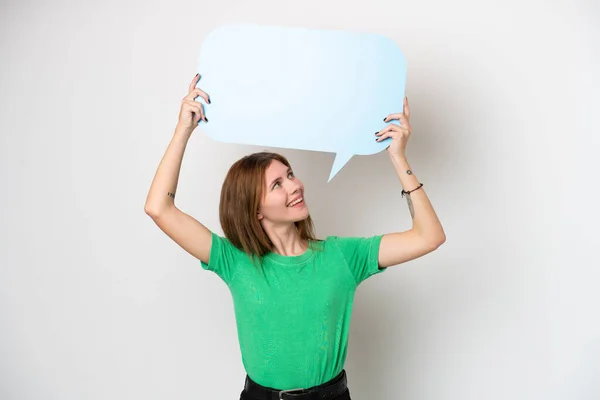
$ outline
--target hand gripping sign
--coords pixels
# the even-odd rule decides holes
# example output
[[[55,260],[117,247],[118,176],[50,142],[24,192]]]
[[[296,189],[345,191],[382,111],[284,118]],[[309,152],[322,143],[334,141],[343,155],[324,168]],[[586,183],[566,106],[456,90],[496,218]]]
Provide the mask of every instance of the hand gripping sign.
[[[202,44],[198,69],[202,76],[197,86],[211,95],[211,104],[204,104],[206,116],[210,122],[202,125],[203,131],[214,140],[232,143],[328,152],[335,152],[336,156],[328,181],[355,155],[368,155],[377,153],[388,147],[390,138],[376,143],[374,133],[388,125],[383,120],[389,113],[402,112],[406,77],[406,61],[399,47],[389,38],[376,34],[243,24],[221,26],[209,33]]]

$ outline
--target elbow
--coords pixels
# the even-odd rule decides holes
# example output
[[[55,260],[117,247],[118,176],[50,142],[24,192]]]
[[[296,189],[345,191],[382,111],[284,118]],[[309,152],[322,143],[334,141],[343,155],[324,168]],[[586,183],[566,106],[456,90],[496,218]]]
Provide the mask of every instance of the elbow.
[[[444,235],[437,241],[437,244],[436,248],[440,247],[441,245],[445,243],[446,239],[446,236]]]
[[[430,251],[433,251],[440,247],[446,240],[446,235],[442,232],[439,234],[427,236],[426,241],[429,245]]]
[[[148,216],[153,217],[156,215],[156,212],[151,208],[147,206],[145,206],[144,209],[144,211]]]
[[[434,247],[436,249],[446,242],[446,236],[442,229],[440,234],[435,237],[433,241]]]
[[[434,232],[430,231],[426,233],[422,233],[419,235],[423,241],[427,243],[429,248],[433,251],[442,245],[446,240],[446,236],[442,228]]]
[[[174,204],[160,205],[159,206],[146,203],[144,207],[144,212],[149,216],[154,219],[158,218],[162,215],[169,211],[169,209],[175,207]]]
[[[147,204],[144,207],[144,212],[153,219],[157,217],[160,213],[159,209],[156,207],[151,206]]]

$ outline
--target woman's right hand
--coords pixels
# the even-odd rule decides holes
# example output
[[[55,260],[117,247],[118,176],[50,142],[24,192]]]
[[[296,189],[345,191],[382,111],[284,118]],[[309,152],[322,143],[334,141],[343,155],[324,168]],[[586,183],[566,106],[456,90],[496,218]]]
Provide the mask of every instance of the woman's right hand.
[[[200,96],[210,105],[210,99],[207,93],[196,87],[196,85],[200,78],[200,74],[197,74],[192,81],[189,86],[188,94],[183,98],[179,115],[178,128],[182,129],[190,133],[194,130],[202,119],[206,122],[208,121],[204,114],[204,110],[202,104],[194,100]]]

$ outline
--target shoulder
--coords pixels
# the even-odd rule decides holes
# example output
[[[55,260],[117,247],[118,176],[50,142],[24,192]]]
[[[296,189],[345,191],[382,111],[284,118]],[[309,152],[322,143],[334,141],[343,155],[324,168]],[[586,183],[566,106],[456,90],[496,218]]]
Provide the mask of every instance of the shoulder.
[[[236,262],[243,260],[247,257],[246,253],[241,249],[235,246],[231,241],[231,240],[212,231],[212,239],[210,255],[210,259],[212,263],[227,263]]]
[[[229,251],[235,252],[239,252],[243,253],[243,249],[241,249],[237,247],[232,243],[230,239],[224,236],[219,235],[214,232],[212,232],[212,237],[213,241],[216,241],[216,245],[224,248],[228,250]]]
[[[325,244],[339,246],[369,244],[376,241],[380,241],[383,235],[361,236],[344,236],[332,235],[327,237],[324,241]]]
[[[346,236],[330,235],[323,241],[324,245],[324,249],[336,249],[344,254],[359,252],[378,252],[381,240],[383,235],[363,236]]]
[[[338,259],[342,260],[348,267],[354,278],[357,285],[369,277],[385,270],[379,268],[378,260],[378,256],[382,235],[376,235],[372,236],[329,236],[325,241],[325,248],[327,253]]]

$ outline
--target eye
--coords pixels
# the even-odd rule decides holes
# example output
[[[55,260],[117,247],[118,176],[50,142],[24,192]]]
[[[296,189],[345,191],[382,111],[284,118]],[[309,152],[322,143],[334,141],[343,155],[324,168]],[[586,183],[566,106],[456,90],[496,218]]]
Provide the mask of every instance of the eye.
[[[277,187],[277,185],[281,184],[279,182],[275,182],[273,186],[273,189]]]
[[[294,176],[294,173],[290,171],[288,175],[289,178],[290,174],[292,176]]]

